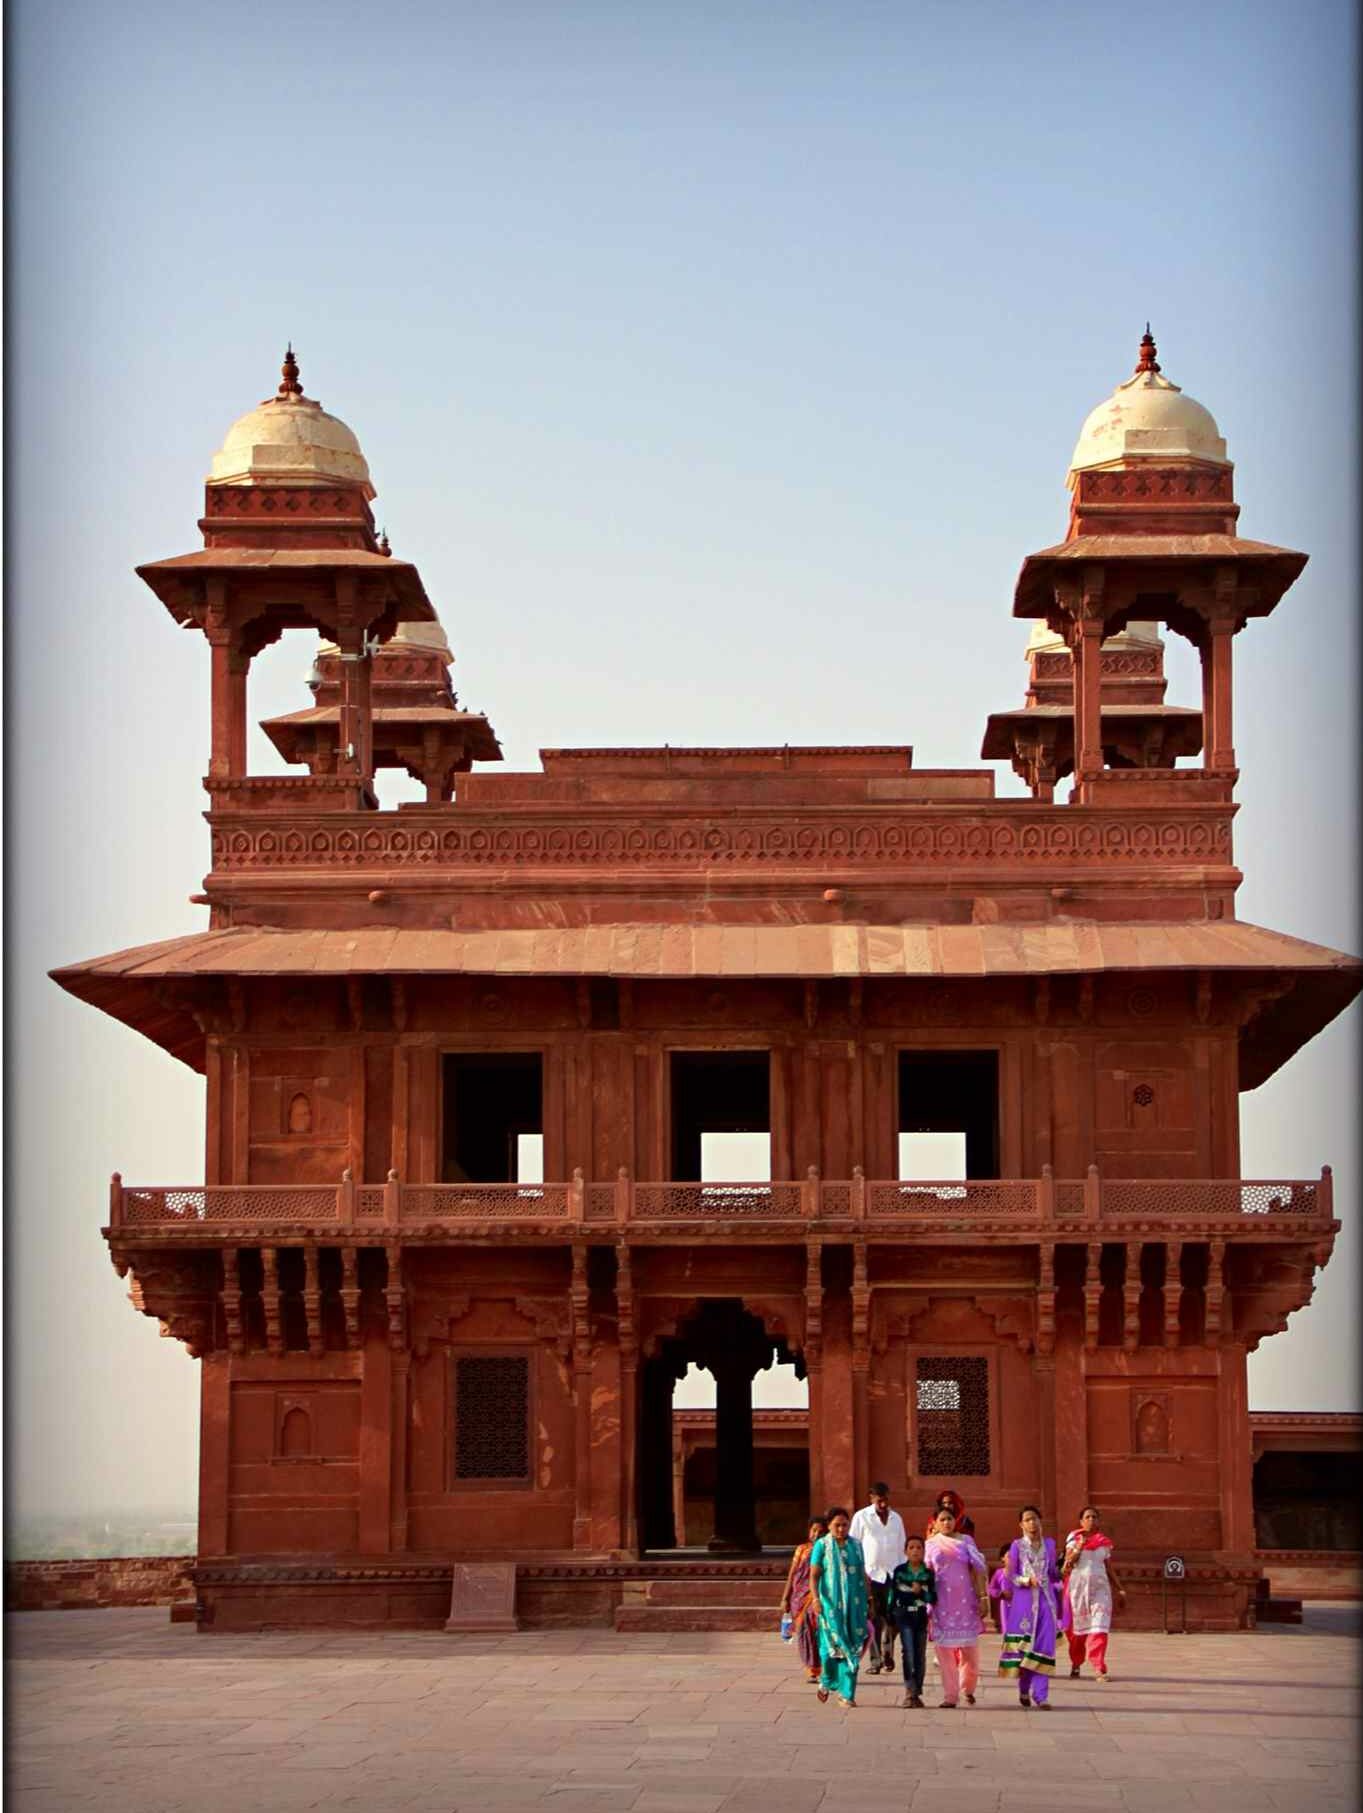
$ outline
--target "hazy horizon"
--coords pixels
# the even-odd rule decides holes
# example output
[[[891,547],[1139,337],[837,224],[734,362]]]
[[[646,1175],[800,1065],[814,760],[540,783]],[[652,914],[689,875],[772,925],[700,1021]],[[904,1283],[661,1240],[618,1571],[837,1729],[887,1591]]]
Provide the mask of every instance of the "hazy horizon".
[[[101,1239],[109,1178],[188,1184],[203,1178],[203,1079],[47,980],[50,967],[202,928],[209,666],[202,638],[177,629],[132,568],[197,546],[204,474],[231,421],[272,392],[289,335],[308,391],[359,434],[396,553],[417,563],[453,642],[460,699],[490,714],[512,767],[531,767],[541,745],[909,742],[919,767],[975,767],[986,714],[1022,704],[1027,630],[1009,611],[1021,559],[1064,535],[1068,460],[1083,417],[1129,373],[1148,317],[1166,374],[1212,410],[1230,447],[1243,535],[1308,551],[1307,571],[1271,617],[1235,642],[1240,917],[1347,951],[1358,951],[1358,724],[1356,18],[1346,4],[1147,6],[1134,18],[1073,5],[690,7],[410,4],[377,16],[347,0],[276,8],[17,3],[9,9],[8,1232],[9,1514],[89,1514],[194,1502],[198,1366],[128,1305]],[[1333,1163],[1342,1233],[1312,1303],[1250,1360],[1255,1408],[1358,1408],[1358,1005],[1242,1104],[1244,1175],[1304,1178]],[[316,638],[290,634],[252,668],[250,719],[299,708]],[[1170,703],[1198,702],[1195,660],[1170,638]],[[252,769],[280,765],[253,727]]]

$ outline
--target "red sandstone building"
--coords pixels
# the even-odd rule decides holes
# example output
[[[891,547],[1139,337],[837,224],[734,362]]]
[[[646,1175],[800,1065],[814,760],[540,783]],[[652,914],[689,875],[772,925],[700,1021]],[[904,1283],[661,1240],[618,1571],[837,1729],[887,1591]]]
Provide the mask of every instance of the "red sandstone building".
[[[1189,1621],[1207,1628],[1244,1622],[1258,1576],[1245,1356],[1307,1301],[1336,1234],[1330,1179],[1242,1181],[1238,1104],[1346,1006],[1361,986],[1353,959],[1235,919],[1232,646],[1284,598],[1306,556],[1239,536],[1230,461],[1210,414],[1162,377],[1147,335],[1137,370],[1086,421],[1073,460],[1067,537],[1023,562],[1012,613],[1034,625],[1026,702],[989,720],[983,754],[1013,762],[1032,797],[997,799],[993,770],[924,770],[907,747],[553,750],[538,773],[499,773],[496,735],[450,690],[448,646],[416,569],[375,538],[368,468],[353,434],[303,395],[291,356],[279,392],[232,427],[206,484],[202,549],[138,569],[176,625],[205,634],[213,667],[207,931],[60,970],[59,983],[204,1073],[209,1101],[203,1178],[172,1188],[113,1181],[107,1241],[134,1300],[202,1361],[198,1602],[204,1624],[441,1620],[455,1561],[514,1561],[521,1620],[663,1621],[691,1583],[779,1565],[735,1560],[757,1543],[751,1380],[778,1359],[809,1382],[808,1445],[782,1461],[784,1499],[859,1502],[878,1476],[911,1511],[951,1484],[966,1496],[985,1545],[1002,1540],[1029,1498],[1061,1526],[1090,1498],[1104,1506],[1139,1621],[1156,1617],[1160,1558],[1175,1546],[1189,1563]],[[322,633],[311,705],[265,727],[295,774],[246,774],[247,678],[253,654],[295,628]],[[677,1491],[673,1383],[692,1361],[712,1370],[718,1389],[708,1533]],[[739,1130],[769,1142],[768,1178],[733,1184],[706,1174],[706,1138]],[[1192,639],[1205,676],[1200,711],[1165,706],[1160,626]],[[913,1143],[925,1131],[957,1137],[960,1176],[916,1180]],[[378,810],[372,780],[383,765],[418,776],[426,802]],[[709,1560],[677,1553],[706,1535]]]

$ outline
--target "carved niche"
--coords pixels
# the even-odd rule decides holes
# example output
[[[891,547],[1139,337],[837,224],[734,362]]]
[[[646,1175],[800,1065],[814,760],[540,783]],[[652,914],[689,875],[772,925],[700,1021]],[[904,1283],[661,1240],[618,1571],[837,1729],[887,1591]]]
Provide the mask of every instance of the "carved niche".
[[[1165,1391],[1151,1391],[1141,1387],[1134,1387],[1131,1392],[1131,1453],[1136,1456],[1163,1456],[1171,1453],[1173,1403],[1171,1394]]]

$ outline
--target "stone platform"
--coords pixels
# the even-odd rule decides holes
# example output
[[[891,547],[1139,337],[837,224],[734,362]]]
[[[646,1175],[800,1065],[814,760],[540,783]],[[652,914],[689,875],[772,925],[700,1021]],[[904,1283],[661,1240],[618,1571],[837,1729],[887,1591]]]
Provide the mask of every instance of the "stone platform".
[[[985,1638],[983,1691],[974,1710],[901,1712],[898,1684],[864,1677],[856,1711],[818,1704],[776,1634],[533,1632],[497,1637],[409,1633],[212,1634],[169,1623],[164,1608],[8,1616],[8,1806],[15,1813],[238,1813],[242,1807],[356,1809],[369,1813],[800,1813],[941,1813],[1053,1813],[1060,1807],[1158,1813],[1203,1809],[1242,1813],[1353,1808],[1359,1766],[1359,1607],[1308,1604],[1303,1626],[1221,1635],[1114,1634],[1111,1683],[1057,1679],[1051,1714],[1021,1713],[1012,1692],[992,1674],[998,1639]]]

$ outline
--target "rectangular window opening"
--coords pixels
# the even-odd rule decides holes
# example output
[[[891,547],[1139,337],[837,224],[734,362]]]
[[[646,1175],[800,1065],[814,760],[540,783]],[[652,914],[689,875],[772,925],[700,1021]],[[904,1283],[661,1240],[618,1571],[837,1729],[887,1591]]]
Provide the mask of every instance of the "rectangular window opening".
[[[446,1182],[500,1183],[543,1182],[543,1058],[540,1052],[524,1053],[449,1053],[444,1056],[443,1089],[442,1180]]]
[[[999,1177],[1000,1171],[999,1126],[999,1057],[996,1051],[923,1050],[899,1053],[899,1094],[898,1157],[900,1178],[934,1180]],[[952,1168],[928,1169],[940,1165]]]
[[[463,1355],[454,1358],[454,1476],[457,1481],[499,1481],[521,1484],[530,1477],[529,1395],[530,1363],[527,1354],[506,1355]]]
[[[986,1476],[991,1472],[987,1360],[982,1357],[928,1357],[918,1358],[915,1367],[915,1400],[917,1447],[917,1474],[930,1478]]]
[[[768,1181],[771,1176],[770,1053],[765,1050],[675,1051],[670,1054],[671,1134],[671,1176],[677,1181]]]

